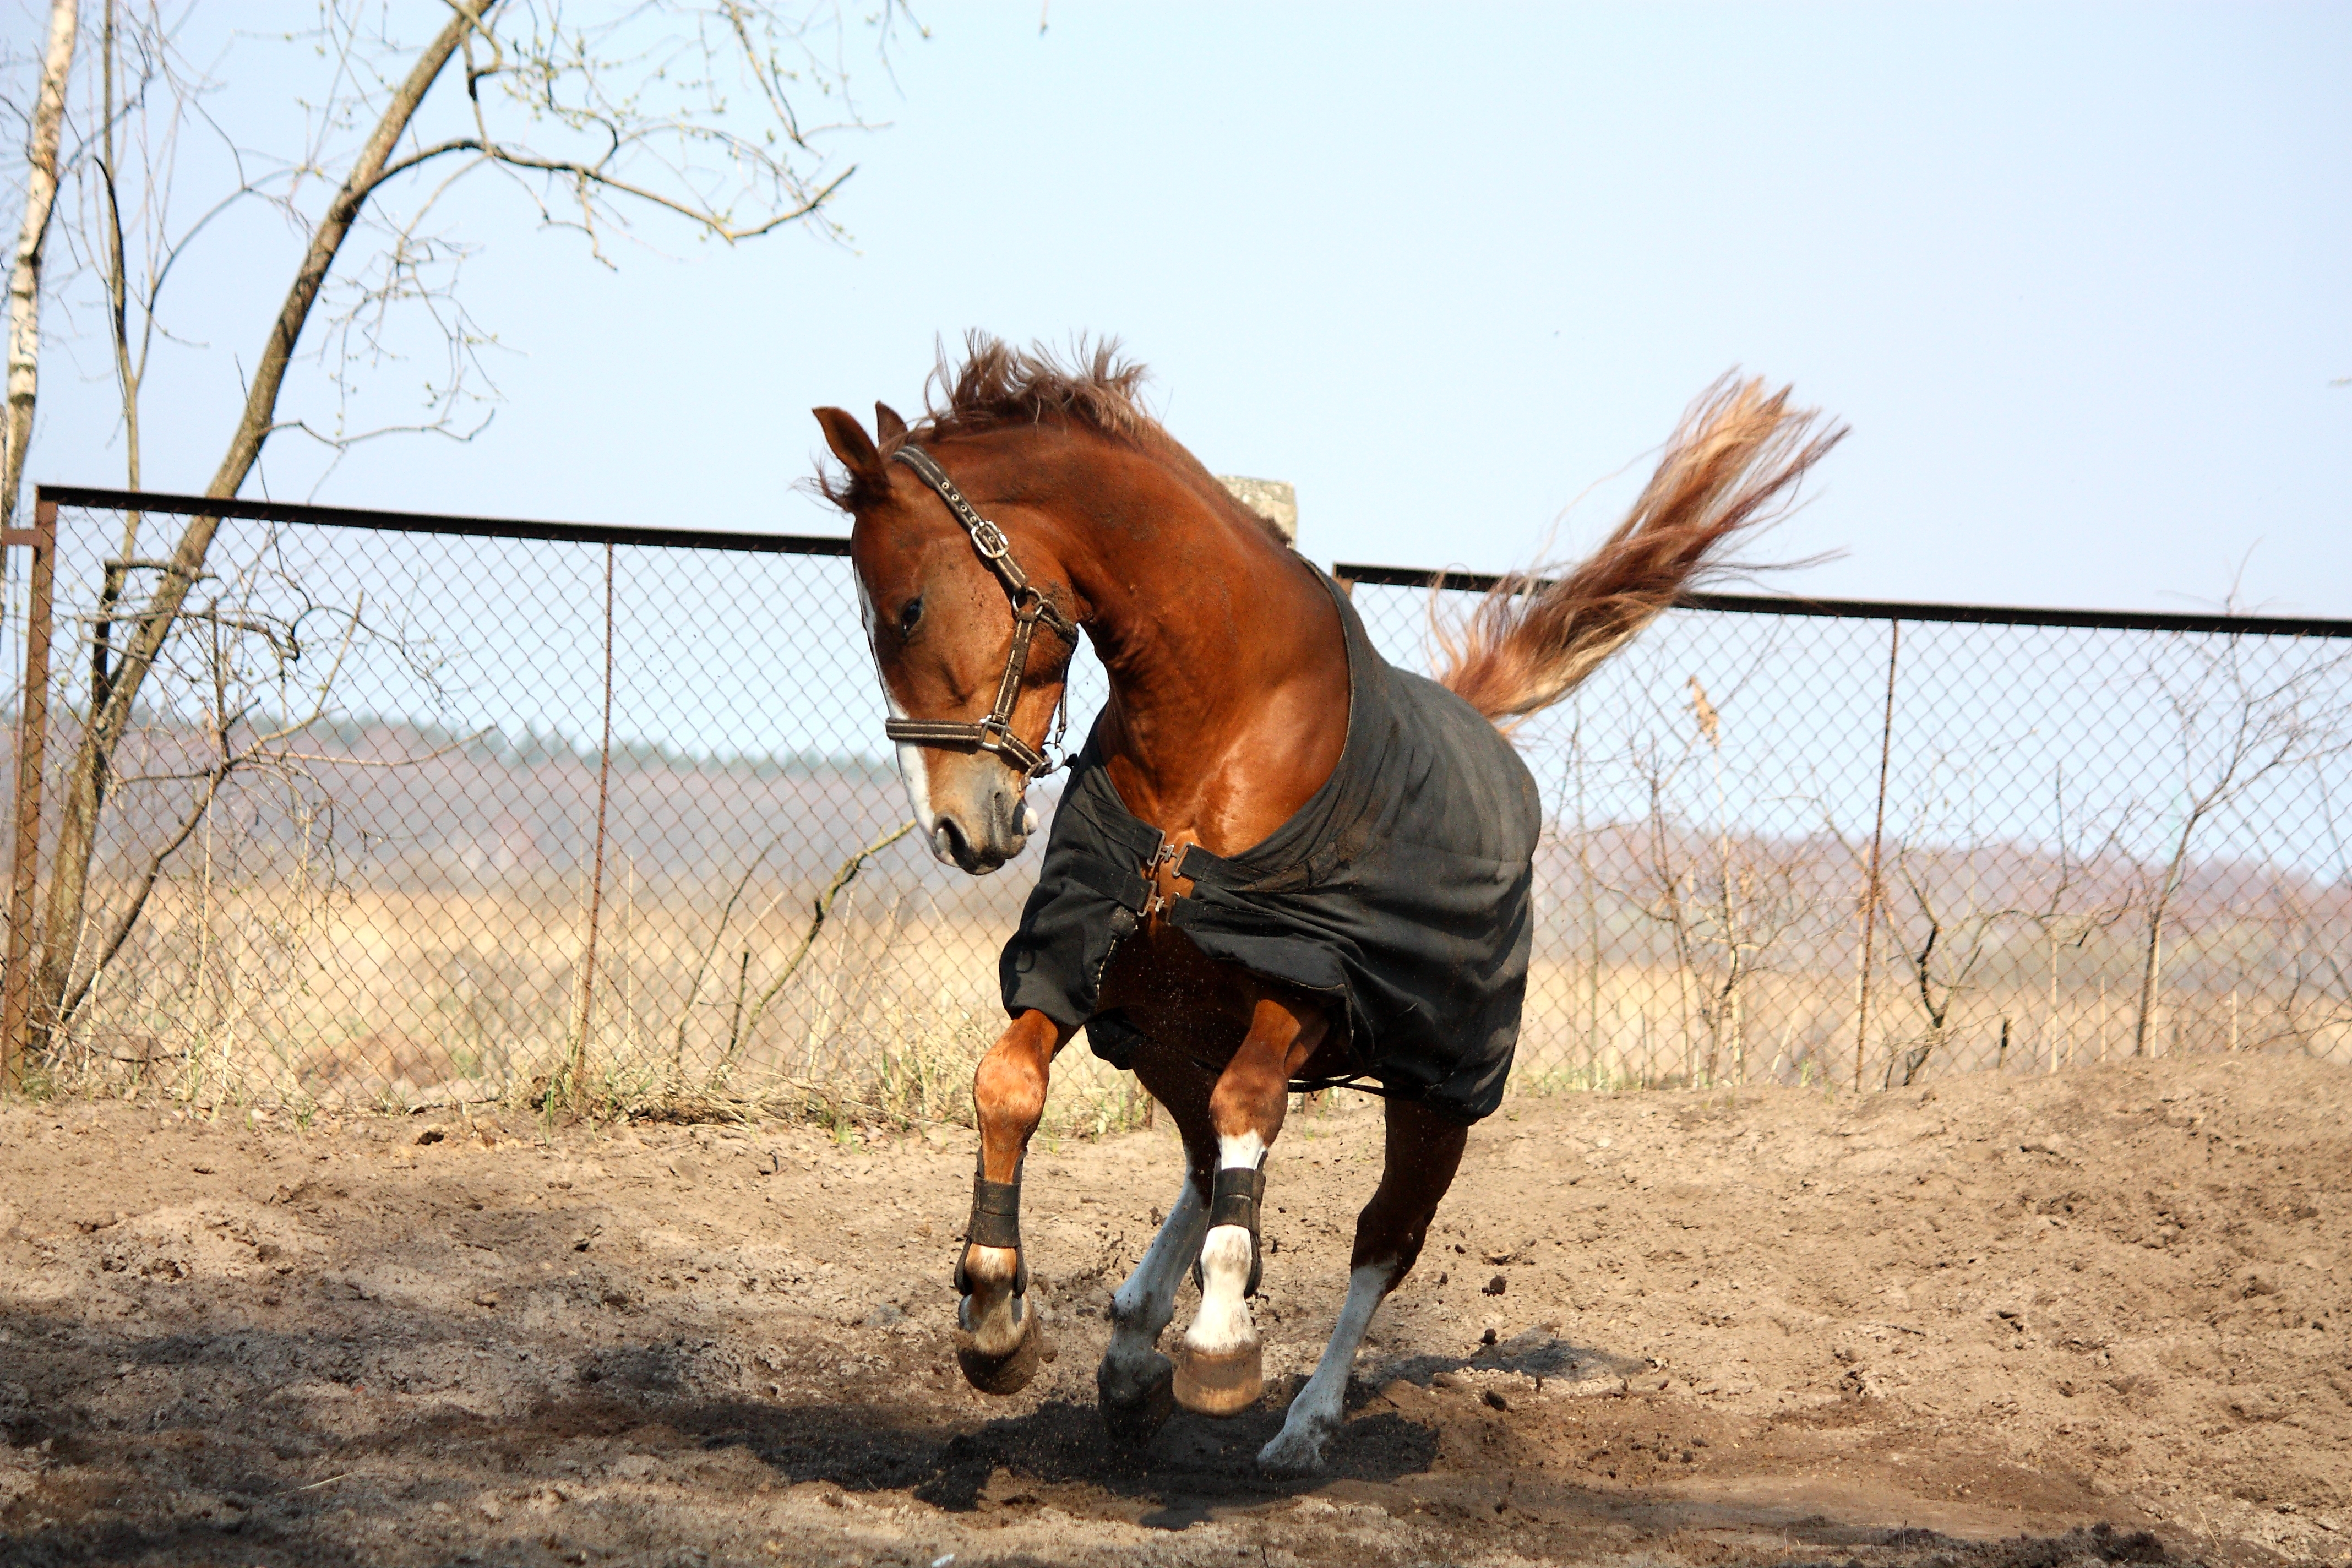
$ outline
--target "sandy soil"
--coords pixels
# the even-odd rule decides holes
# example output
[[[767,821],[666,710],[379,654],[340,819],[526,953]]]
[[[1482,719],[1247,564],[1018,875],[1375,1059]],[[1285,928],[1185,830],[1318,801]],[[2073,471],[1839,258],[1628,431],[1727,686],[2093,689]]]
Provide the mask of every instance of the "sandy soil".
[[[1166,1129],[1033,1154],[1027,1229],[1059,1356],[1022,1395],[991,1401],[962,1388],[948,1346],[950,1250],[968,1195],[968,1133],[840,1144],[806,1127],[574,1127],[434,1115],[296,1128],[76,1103],[0,1111],[0,1552],[8,1563],[1804,1563],[2034,1568],[2095,1561],[2352,1562],[2352,1073],[2305,1061],[2192,1057],[2030,1080],[1975,1079],[1858,1100],[1783,1089],[1519,1100],[1477,1131],[1437,1243],[1375,1327],[1328,1477],[1275,1484],[1251,1463],[1337,1308],[1353,1211],[1371,1184],[1379,1119],[1369,1107],[1295,1117],[1272,1165],[1264,1326],[1277,1384],[1258,1410],[1224,1425],[1180,1415],[1141,1456],[1111,1450],[1092,1405],[1102,1306],[1175,1187]]]

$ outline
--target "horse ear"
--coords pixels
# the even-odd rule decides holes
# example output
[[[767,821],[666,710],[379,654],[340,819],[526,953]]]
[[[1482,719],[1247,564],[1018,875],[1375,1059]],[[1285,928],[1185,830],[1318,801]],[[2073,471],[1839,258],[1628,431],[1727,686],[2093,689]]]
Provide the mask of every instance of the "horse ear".
[[[854,416],[838,407],[819,407],[812,411],[821,426],[831,452],[858,479],[879,482],[886,479],[884,458]]]
[[[884,446],[894,446],[904,442],[908,433],[908,426],[903,418],[887,404],[877,401],[876,405],[877,433]]]

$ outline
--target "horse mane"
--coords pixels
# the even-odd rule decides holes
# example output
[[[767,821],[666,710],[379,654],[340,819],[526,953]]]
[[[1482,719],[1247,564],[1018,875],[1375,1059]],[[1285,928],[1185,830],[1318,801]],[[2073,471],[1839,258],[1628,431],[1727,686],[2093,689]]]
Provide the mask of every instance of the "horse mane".
[[[1078,340],[1067,363],[1041,343],[1019,350],[985,331],[968,332],[961,365],[951,364],[943,343],[925,387],[926,415],[910,427],[908,439],[919,442],[1059,418],[1122,442],[1141,447],[1157,436],[1171,447],[1176,445],[1138,402],[1137,395],[1149,374],[1143,364],[1121,357],[1117,339]]]
[[[1020,350],[983,331],[968,331],[961,363],[952,363],[943,343],[924,387],[926,412],[900,437],[881,438],[879,448],[886,458],[906,444],[923,444],[1019,426],[1064,422],[1147,454],[1170,468],[1215,510],[1288,548],[1289,542],[1274,524],[1234,498],[1224,485],[1141,405],[1138,395],[1150,373],[1143,364],[1122,356],[1118,339],[1076,340],[1066,361],[1043,343]],[[812,484],[816,492],[843,510],[854,510],[860,497],[856,478],[822,468]]]

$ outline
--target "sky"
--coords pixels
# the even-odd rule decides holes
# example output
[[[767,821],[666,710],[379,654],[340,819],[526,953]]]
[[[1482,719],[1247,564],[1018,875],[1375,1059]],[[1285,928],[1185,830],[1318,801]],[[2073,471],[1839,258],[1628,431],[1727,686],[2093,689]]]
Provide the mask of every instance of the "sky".
[[[832,143],[856,169],[832,208],[846,239],[789,231],[728,249],[654,222],[599,260],[495,180],[471,182],[446,210],[467,241],[466,308],[495,337],[496,417],[471,441],[386,437],[327,465],[298,438],[279,438],[249,492],[350,505],[669,526],[841,533],[845,522],[796,487],[822,450],[811,406],[917,405],[937,344],[979,327],[1022,342],[1110,333],[1151,368],[1150,405],[1212,469],[1291,480],[1299,491],[1302,550],[1317,560],[1495,570],[1577,552],[1613,522],[1685,404],[1730,368],[1771,377],[1853,429],[1762,556],[1834,558],[1769,579],[1773,590],[1858,597],[2164,610],[2217,605],[2352,618],[2352,6],[1109,5],[1020,3],[923,5],[881,63],[862,41],[846,57],[867,130]],[[299,240],[267,212],[243,211],[191,250],[147,400],[147,485],[196,490],[214,469]],[[117,485],[122,460],[97,316],[54,310],[31,479]],[[298,123],[305,55],[257,35],[215,37],[221,120],[257,145]],[[431,364],[388,366],[368,395],[396,415]],[[21,57],[42,8],[11,0],[6,43]],[[290,411],[324,407],[315,365],[289,383]],[[184,175],[192,209],[208,169],[194,155]],[[304,14],[256,2],[240,21]]]

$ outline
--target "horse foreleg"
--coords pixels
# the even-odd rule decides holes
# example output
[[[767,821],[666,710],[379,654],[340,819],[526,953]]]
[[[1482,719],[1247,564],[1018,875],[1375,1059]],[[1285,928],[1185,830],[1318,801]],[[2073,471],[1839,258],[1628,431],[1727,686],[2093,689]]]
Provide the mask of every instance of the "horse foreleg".
[[[1307,1474],[1321,1468],[1326,1445],[1343,1423],[1345,1394],[1358,1349],[1381,1302],[1406,1276],[1418,1256],[1437,1207],[1455,1175],[1466,1142],[1466,1127],[1443,1120],[1409,1101],[1389,1100],[1386,1107],[1384,1170],[1379,1186],[1359,1217],[1348,1293],[1331,1337],[1313,1375],[1291,1405],[1282,1431],[1259,1451],[1260,1466],[1277,1474]]]
[[[1173,1411],[1172,1363],[1157,1347],[1159,1337],[1171,1321],[1183,1276],[1199,1256],[1208,1220],[1208,1200],[1217,1146],[1209,1114],[1210,1079],[1186,1058],[1158,1056],[1138,1059],[1135,1069],[1146,1087],[1169,1111],[1182,1138],[1187,1172],[1167,1215],[1136,1268],[1114,1295],[1108,1310],[1113,1331],[1097,1374],[1099,1408],[1111,1436],[1133,1447],[1148,1442]]]
[[[1289,1078],[1319,1044],[1328,1026],[1322,1014],[1267,996],[1255,1003],[1249,1032],[1218,1079],[1210,1098],[1211,1121],[1217,1139],[1217,1166],[1212,1187],[1207,1236],[1201,1251],[1202,1297],[1175,1371],[1174,1397],[1190,1411],[1211,1415],[1233,1415],[1255,1403],[1263,1387],[1262,1349],[1245,1298],[1256,1289],[1258,1269],[1258,1211],[1264,1185],[1263,1164],[1286,1115]]]
[[[1206,1227],[1207,1209],[1188,1174],[1160,1227],[1137,1266],[1113,1297],[1109,1311],[1113,1332],[1097,1371],[1098,1404],[1112,1437],[1133,1447],[1150,1441],[1172,1410],[1172,1363],[1157,1348],[1158,1338],[1174,1316],[1176,1296],[1184,1273],[1197,1257]]]
[[[974,1103],[982,1136],[972,1208],[955,1281],[960,1294],[958,1357],[969,1383],[984,1393],[1009,1394],[1028,1384],[1045,1350],[1042,1333],[1025,1302],[1027,1270],[1022,1256],[1018,1223],[1021,1170],[1028,1143],[1043,1115],[1053,1057],[1072,1033],[1034,1010],[1018,1016],[982,1060],[974,1079]]]

